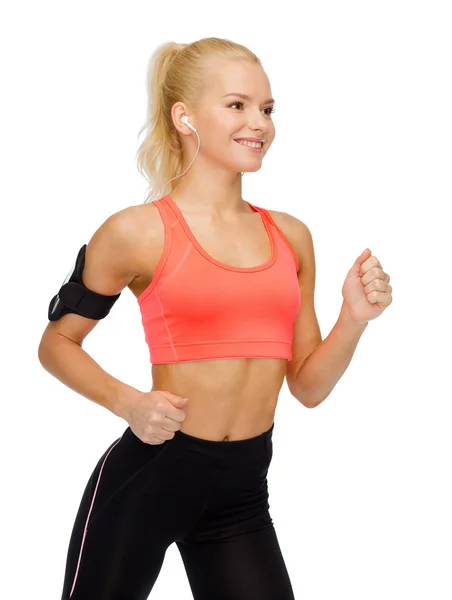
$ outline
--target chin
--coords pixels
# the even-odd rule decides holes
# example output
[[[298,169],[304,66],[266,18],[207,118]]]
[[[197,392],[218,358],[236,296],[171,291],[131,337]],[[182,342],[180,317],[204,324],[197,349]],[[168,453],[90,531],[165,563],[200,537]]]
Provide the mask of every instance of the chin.
[[[262,166],[261,164],[259,165],[258,165],[254,168],[243,168],[239,171],[241,172],[248,173],[256,172],[260,170]]]

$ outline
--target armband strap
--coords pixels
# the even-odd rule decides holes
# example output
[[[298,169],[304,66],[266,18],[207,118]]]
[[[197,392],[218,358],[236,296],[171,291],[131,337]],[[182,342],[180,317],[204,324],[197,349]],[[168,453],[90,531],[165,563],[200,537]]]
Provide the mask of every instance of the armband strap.
[[[73,313],[92,319],[99,320],[107,316],[115,302],[117,301],[121,293],[115,295],[109,296],[104,295],[89,289],[82,283],[82,274],[85,262],[86,244],[79,251],[74,267],[70,271],[57,294],[51,300],[48,311],[48,319],[51,321],[56,321],[66,314]]]

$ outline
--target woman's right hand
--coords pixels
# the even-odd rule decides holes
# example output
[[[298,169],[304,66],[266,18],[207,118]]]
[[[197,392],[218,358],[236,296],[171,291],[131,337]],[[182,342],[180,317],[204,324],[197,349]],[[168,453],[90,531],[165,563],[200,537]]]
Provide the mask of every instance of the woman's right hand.
[[[161,444],[173,438],[176,431],[180,430],[180,425],[185,419],[185,412],[182,408],[186,406],[188,399],[177,395],[167,391],[158,390],[147,392],[139,392],[128,405],[127,411],[124,417],[129,424],[131,430],[142,442],[154,445]]]

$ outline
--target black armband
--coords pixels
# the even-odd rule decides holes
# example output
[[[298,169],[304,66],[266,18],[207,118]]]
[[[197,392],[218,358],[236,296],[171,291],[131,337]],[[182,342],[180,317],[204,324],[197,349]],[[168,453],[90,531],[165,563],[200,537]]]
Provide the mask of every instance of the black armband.
[[[102,295],[87,288],[82,281],[82,274],[85,262],[85,254],[87,245],[85,243],[79,251],[75,262],[65,279],[58,293],[51,300],[48,311],[48,319],[51,321],[56,321],[66,314],[73,313],[89,318],[97,320],[101,319],[107,316],[115,302],[117,301],[121,293],[111,296]]]

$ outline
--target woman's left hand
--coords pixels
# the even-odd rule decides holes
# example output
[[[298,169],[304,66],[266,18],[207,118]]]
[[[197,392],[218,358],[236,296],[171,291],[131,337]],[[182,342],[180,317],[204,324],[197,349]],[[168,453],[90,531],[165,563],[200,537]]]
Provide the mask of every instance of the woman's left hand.
[[[389,284],[390,276],[384,272],[382,266],[377,258],[376,258],[367,247],[364,251],[357,259],[347,275],[343,285],[342,292],[345,307],[351,319],[359,324],[363,324],[378,317],[392,303],[392,286]]]

